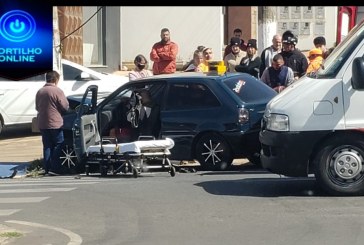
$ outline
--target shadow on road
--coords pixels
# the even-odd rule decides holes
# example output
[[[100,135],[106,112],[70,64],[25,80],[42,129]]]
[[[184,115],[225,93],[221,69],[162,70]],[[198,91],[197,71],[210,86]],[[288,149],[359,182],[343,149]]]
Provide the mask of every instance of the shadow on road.
[[[220,180],[201,182],[194,185],[204,188],[203,189],[207,192],[214,195],[246,196],[263,197],[302,196],[326,196],[316,185],[315,178],[311,177],[304,178],[272,177],[268,178],[247,178],[239,180]]]

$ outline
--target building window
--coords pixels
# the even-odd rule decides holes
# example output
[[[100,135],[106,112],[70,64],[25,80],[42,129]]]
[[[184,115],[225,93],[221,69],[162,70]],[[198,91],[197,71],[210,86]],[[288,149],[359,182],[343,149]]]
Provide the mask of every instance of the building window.
[[[105,43],[104,39],[105,33],[105,7],[97,6],[83,6],[83,24],[84,22],[83,31],[83,61],[85,66],[92,66],[105,65]]]

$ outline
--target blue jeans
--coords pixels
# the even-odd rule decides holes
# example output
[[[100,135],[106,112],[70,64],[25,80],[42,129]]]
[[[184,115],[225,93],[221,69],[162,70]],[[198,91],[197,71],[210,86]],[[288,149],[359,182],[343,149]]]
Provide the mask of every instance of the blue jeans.
[[[57,173],[61,173],[61,164],[60,159],[64,138],[63,129],[61,128],[59,129],[41,129],[40,131],[42,136],[43,150],[43,166],[46,173],[50,171],[52,171]]]

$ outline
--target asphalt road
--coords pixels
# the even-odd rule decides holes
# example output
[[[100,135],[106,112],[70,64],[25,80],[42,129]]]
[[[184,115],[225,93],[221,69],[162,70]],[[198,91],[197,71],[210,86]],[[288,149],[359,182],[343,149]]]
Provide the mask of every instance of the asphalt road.
[[[178,172],[174,178],[166,172],[144,172],[136,179],[124,174],[102,178],[98,174],[90,176],[66,176],[8,179],[0,179],[0,244],[15,244],[19,245],[38,244],[69,244],[148,245],[152,244],[165,245],[194,244],[209,245],[234,244],[255,245],[292,245],[321,244],[339,245],[343,244],[360,245],[364,239],[364,199],[360,197],[329,197],[317,190],[314,178],[288,178],[269,173],[246,162],[229,171],[182,173]],[[2,161],[28,161],[41,156],[41,145],[40,136],[22,132],[22,135],[2,136],[0,143]],[[10,238],[5,234],[20,234],[18,238]]]
[[[81,177],[65,176],[3,180],[0,186],[0,225],[8,231],[16,231],[22,235],[18,238],[8,239],[9,244],[25,245],[32,244],[77,244],[97,245],[101,244],[116,245],[126,244],[135,245],[153,244],[164,245],[183,245],[187,244],[212,245],[230,244],[259,245],[304,245],[308,244],[319,245],[326,244],[335,245],[344,244],[359,245],[363,242],[364,212],[363,208],[364,202],[363,197],[330,197],[323,195],[316,189],[314,178],[285,178],[267,172],[248,164],[235,171],[215,172],[178,173],[173,178],[166,172],[144,172],[136,179],[128,175],[109,176],[101,179],[99,175]]]

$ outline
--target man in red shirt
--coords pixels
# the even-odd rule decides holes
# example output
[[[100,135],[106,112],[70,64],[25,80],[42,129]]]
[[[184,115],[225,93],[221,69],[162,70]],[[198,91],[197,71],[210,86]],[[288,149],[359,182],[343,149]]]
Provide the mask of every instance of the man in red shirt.
[[[153,75],[176,73],[176,59],[178,51],[178,45],[170,40],[170,32],[168,28],[163,28],[161,31],[161,41],[154,44],[150,53],[150,58],[153,62]]]

